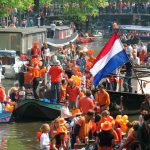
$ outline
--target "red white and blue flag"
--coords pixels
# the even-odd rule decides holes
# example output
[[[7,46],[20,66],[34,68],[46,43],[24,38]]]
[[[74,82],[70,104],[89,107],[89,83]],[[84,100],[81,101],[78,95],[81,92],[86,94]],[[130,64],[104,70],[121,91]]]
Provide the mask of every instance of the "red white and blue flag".
[[[93,80],[94,84],[94,86],[97,86],[99,84],[100,80],[107,76],[109,74],[117,68],[121,66],[127,62],[129,61],[129,59],[125,51],[122,43],[117,33],[114,33],[106,44],[100,52],[96,58],[96,59],[93,66],[90,71],[94,78]]]

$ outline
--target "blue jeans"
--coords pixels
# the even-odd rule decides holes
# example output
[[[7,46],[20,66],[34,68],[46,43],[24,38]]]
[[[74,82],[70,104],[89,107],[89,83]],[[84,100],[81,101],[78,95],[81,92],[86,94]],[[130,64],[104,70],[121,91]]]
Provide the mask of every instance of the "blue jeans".
[[[50,100],[52,100],[57,99],[59,102],[60,98],[60,82],[56,83],[51,83],[51,89]]]
[[[131,82],[132,72],[126,72],[126,74],[124,80],[123,86],[124,88],[124,92],[131,92],[132,94],[132,86]]]

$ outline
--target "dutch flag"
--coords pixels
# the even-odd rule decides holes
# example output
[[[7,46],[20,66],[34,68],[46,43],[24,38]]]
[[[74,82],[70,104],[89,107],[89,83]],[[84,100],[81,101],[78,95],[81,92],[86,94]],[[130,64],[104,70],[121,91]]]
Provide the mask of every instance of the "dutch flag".
[[[109,74],[117,68],[121,66],[127,62],[129,61],[129,59],[125,51],[122,43],[117,33],[114,33],[109,40],[105,45],[96,58],[96,59],[93,66],[90,71],[94,78],[93,80],[94,84],[94,86],[97,86],[99,84],[100,80],[107,76]]]

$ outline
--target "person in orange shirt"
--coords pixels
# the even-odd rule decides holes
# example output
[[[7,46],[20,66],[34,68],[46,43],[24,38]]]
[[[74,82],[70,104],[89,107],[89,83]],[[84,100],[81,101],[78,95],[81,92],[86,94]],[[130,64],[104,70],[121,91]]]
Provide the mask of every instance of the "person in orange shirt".
[[[69,104],[70,109],[75,108],[75,103],[77,98],[80,93],[80,90],[78,86],[76,86],[74,81],[72,79],[71,81],[70,79],[69,84],[67,87],[68,100],[70,105]]]
[[[52,100],[57,99],[59,102],[60,98],[60,85],[62,78],[62,74],[63,70],[60,65],[60,62],[58,61],[56,61],[54,65],[54,66],[51,67],[49,71],[49,75],[51,79],[51,90],[50,99]]]
[[[60,101],[65,101],[66,99],[66,90],[67,86],[66,81],[64,78],[61,83],[60,97]]]
[[[39,46],[39,42],[37,41],[36,41],[33,43],[33,47],[31,49],[31,54],[32,58],[39,58],[40,56],[40,52],[41,54],[40,48],[37,46]]]
[[[95,105],[99,106],[100,108],[101,113],[103,110],[109,109],[110,101],[110,97],[106,90],[105,90],[103,85],[99,85],[99,90],[100,91],[96,92],[95,96],[95,100],[94,101]]]
[[[101,117],[100,121],[96,124],[98,124],[97,127],[97,128],[98,133],[101,129],[101,124],[105,122],[105,121],[109,121],[108,120],[107,118],[110,114],[108,110],[104,110],[103,112],[102,110]]]
[[[39,99],[39,97],[36,91],[39,84],[41,74],[40,76],[40,67],[39,69],[38,64],[36,64],[32,70],[33,81],[33,85],[32,83],[34,97],[35,99]]]
[[[86,115],[86,116],[81,117],[77,122],[77,123],[74,129],[74,133],[72,138],[74,138],[74,143],[77,143],[84,142],[86,145],[88,141],[88,139],[92,139],[92,123],[95,113],[93,110],[89,110]]]
[[[6,96],[4,86],[3,88],[2,84],[0,84],[0,102],[4,102]]]
[[[76,60],[72,60],[72,66],[71,67],[75,74],[76,75],[79,71],[80,73],[80,69],[79,66],[76,65]]]
[[[78,103],[78,108],[85,114],[89,111],[87,110],[94,109],[94,105],[93,101],[90,97],[91,95],[91,91],[89,90],[86,91],[86,96],[80,99]]]

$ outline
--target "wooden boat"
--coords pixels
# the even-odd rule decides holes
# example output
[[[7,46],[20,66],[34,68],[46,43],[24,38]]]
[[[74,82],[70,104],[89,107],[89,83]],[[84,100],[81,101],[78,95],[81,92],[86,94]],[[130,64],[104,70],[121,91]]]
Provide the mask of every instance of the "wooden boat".
[[[0,113],[0,123],[9,123],[10,122],[12,117],[12,113],[11,112],[3,111],[4,112]]]
[[[16,108],[13,113],[13,118],[14,116],[15,121],[19,121],[32,120],[52,120],[56,118],[61,115],[61,110],[62,106],[60,104],[50,103],[48,102],[50,101],[44,101],[28,99],[25,99],[20,102]]]

